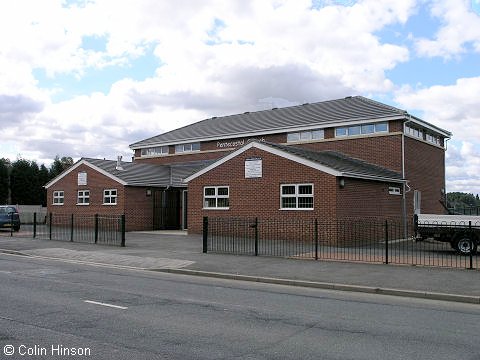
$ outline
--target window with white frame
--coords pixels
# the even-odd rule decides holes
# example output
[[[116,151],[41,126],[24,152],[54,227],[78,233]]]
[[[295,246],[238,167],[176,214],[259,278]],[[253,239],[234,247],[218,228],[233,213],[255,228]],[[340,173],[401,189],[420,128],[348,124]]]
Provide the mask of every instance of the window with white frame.
[[[281,209],[313,209],[314,205],[313,184],[285,184],[281,186],[280,190],[281,198]]]
[[[335,128],[335,136],[338,137],[354,136],[359,135],[365,135],[386,132],[388,132],[388,122],[381,122],[379,123],[369,123],[365,124],[348,126],[340,127]]]
[[[287,133],[287,142],[295,142],[306,141],[319,140],[324,139],[324,130],[322,129],[315,129],[317,130],[313,130],[300,132]]]
[[[90,191],[88,190],[79,190],[77,194],[77,205],[89,205]]]
[[[229,209],[229,186],[209,186],[204,188],[204,209]]]
[[[141,156],[160,156],[167,155],[169,152],[169,147],[167,146],[159,146],[161,147],[157,147],[145,148],[141,149]]]
[[[421,139],[423,139],[423,134],[424,134],[422,130],[418,128],[406,125],[405,128],[405,134]]]
[[[103,205],[116,205],[117,203],[117,189],[105,189],[103,195]]]
[[[427,141],[436,145],[441,145],[440,137],[438,136],[427,133],[426,135],[426,139]]]
[[[54,191],[53,194],[53,205],[63,205],[64,203],[64,191],[58,190],[60,191]]]
[[[389,186],[389,189],[388,190],[390,195],[401,195],[401,188],[397,186]]]
[[[198,143],[191,143],[181,144],[175,145],[175,153],[183,153],[188,152],[199,151],[200,149],[200,143],[196,142]]]

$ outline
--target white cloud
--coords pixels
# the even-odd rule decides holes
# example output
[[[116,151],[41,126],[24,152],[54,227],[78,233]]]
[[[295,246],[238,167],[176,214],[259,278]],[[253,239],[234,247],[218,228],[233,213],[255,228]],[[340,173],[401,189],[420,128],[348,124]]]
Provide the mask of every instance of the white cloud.
[[[480,147],[477,142],[480,137],[480,108],[478,104],[478,95],[480,91],[480,77],[468,78],[458,79],[454,85],[442,86],[434,86],[417,90],[406,87],[397,93],[395,100],[404,108],[411,110],[418,109],[422,111],[422,118],[427,121],[452,132],[453,136],[446,154],[446,161],[447,191],[462,191],[480,193]]]
[[[195,3],[189,0],[166,1],[144,0],[115,0],[87,1],[81,5],[68,5],[62,0],[17,0],[0,4],[0,95],[7,99],[16,99],[29,110],[19,113],[18,127],[1,125],[5,142],[15,142],[15,151],[45,160],[55,155],[113,157],[118,153],[129,154],[128,143],[208,117],[258,109],[263,106],[262,99],[284,103],[315,101],[366,92],[386,92],[394,87],[384,72],[409,59],[408,49],[394,44],[382,43],[374,33],[386,25],[405,22],[414,9],[415,0],[397,2],[369,0],[360,1],[351,6],[331,6],[313,9],[309,0],[209,0]],[[62,90],[60,82],[55,88],[41,89],[33,71],[39,68],[54,80],[60,74],[75,75],[79,80],[91,70],[130,63],[132,59],[143,56],[146,48],[152,47],[161,64],[152,78],[141,81],[119,78],[108,93],[87,94],[59,102],[52,101],[53,93]],[[82,49],[82,41],[87,36],[106,40],[105,50]]]
[[[446,58],[456,57],[468,51],[470,44],[475,52],[480,52],[480,16],[472,10],[472,0],[435,0],[431,2],[431,14],[442,22],[442,25],[436,34],[434,39],[421,38],[416,40],[416,48],[419,55],[430,57],[438,56]]]
[[[395,100],[407,109],[411,110],[418,109],[422,111],[424,119],[450,131],[454,133],[454,138],[462,139],[466,141],[477,141],[480,137],[480,108],[478,105],[478,95],[480,92],[480,77],[462,78],[457,80],[455,84],[451,85],[437,85],[426,88],[416,89],[405,87],[396,93]]]

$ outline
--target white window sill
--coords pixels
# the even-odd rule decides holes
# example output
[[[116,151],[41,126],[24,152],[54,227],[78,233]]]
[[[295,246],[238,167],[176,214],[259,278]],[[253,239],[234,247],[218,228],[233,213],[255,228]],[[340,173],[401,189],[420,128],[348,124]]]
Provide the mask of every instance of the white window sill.
[[[229,207],[225,208],[226,207],[207,207],[209,208],[204,207],[204,208],[201,209],[204,210],[229,210]]]
[[[75,205],[80,206],[88,206],[91,204],[87,203],[78,203]]]
[[[106,206],[115,206],[118,204],[116,203],[104,203],[101,205]]]
[[[281,208],[278,210],[283,211],[291,211],[289,210],[294,211],[312,211],[315,209],[313,208]]]
[[[56,206],[62,206],[65,204],[63,203],[54,203],[51,205]]]

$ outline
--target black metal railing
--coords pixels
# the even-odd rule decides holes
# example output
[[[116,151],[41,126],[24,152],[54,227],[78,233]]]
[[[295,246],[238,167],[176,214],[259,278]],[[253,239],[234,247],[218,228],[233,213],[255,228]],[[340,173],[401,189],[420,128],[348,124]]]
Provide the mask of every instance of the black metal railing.
[[[18,231],[14,231],[12,226],[7,234],[4,230],[0,235],[6,235],[18,237],[29,237],[43,239],[68,241],[73,242],[92,243],[106,245],[125,246],[125,215],[103,215],[99,214],[91,215],[40,213],[33,213],[28,216],[23,215],[22,218],[27,220],[22,220]]]
[[[336,221],[324,221],[320,219],[269,219],[247,218],[207,218],[203,221],[203,252],[261,256],[275,256],[301,259],[330,260],[409,265],[451,267],[473,269],[479,269],[479,259],[474,251],[466,256],[459,255],[448,242],[440,242],[429,238],[419,242],[415,235],[413,222],[404,222],[400,220],[358,219],[344,219]]]
[[[480,216],[480,206],[457,206],[449,208],[448,209],[449,214],[456,215],[467,215]]]

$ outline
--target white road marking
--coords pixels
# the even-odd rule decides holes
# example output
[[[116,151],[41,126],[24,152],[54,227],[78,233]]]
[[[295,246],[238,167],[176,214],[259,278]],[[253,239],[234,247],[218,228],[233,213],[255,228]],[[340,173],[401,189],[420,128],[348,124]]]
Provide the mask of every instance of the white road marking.
[[[127,307],[125,307],[111,304],[99,302],[88,300],[84,300],[85,303],[87,303],[104,306],[113,308],[125,310],[129,308]]]

